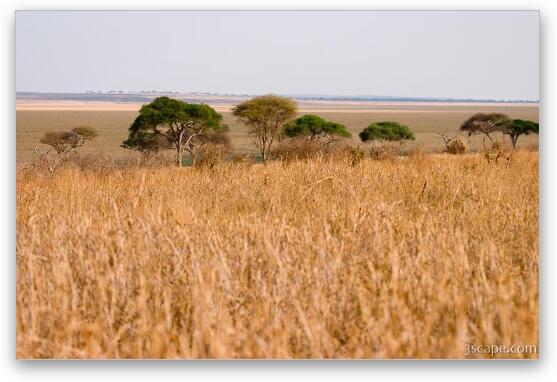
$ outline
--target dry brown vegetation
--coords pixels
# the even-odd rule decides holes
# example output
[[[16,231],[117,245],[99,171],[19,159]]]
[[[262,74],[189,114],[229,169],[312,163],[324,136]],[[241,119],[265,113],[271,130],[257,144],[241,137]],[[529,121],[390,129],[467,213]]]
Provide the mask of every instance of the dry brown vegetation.
[[[419,155],[385,161],[313,160],[261,164],[221,164],[211,168],[137,168],[88,170],[65,168],[51,176],[32,170],[17,170],[17,358],[397,358],[464,357],[464,344],[538,344],[538,153],[517,151],[510,162],[490,164],[480,155]]]

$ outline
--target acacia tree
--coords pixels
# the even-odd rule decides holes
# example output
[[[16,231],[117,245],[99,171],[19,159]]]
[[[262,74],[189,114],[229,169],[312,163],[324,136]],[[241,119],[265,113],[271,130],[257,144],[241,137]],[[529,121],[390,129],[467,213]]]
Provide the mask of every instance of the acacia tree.
[[[166,136],[161,134],[157,134],[151,129],[146,129],[146,122],[140,114],[130,126],[128,138],[122,142],[121,147],[128,149],[137,151],[141,153],[145,161],[157,153],[164,149],[169,149],[173,148],[172,144]]]
[[[539,134],[539,124],[531,121],[518,119],[513,119],[510,123],[506,125],[504,131],[503,129],[503,134],[509,135],[511,139],[513,149],[515,149],[518,138],[522,135],[528,135],[532,133]]]
[[[351,136],[344,125],[329,121],[315,115],[305,115],[287,124],[283,129],[283,134],[288,137],[292,138],[297,137],[307,137],[311,140],[319,141],[328,144],[340,138],[350,138]]]
[[[69,131],[46,132],[39,142],[49,146],[55,151],[55,155],[53,159],[50,158],[50,150],[41,153],[37,147],[35,147],[35,152],[41,162],[45,163],[48,167],[49,171],[53,173],[59,165],[73,153],[88,142],[94,140],[98,135],[94,128],[87,127],[77,127]]]
[[[462,123],[460,127],[460,131],[466,131],[469,135],[476,134],[484,134],[484,147],[485,145],[485,138],[488,138],[493,145],[494,142],[491,134],[498,131],[504,132],[511,122],[507,115],[499,113],[492,113],[488,114],[478,113],[472,116]]]
[[[248,127],[249,131],[262,155],[265,162],[274,142],[279,139],[279,135],[285,124],[295,116],[297,108],[296,103],[291,99],[274,95],[266,95],[253,98],[242,103],[233,108],[233,115]]]
[[[407,126],[399,124],[398,122],[378,122],[371,124],[366,128],[360,132],[359,136],[363,143],[364,142],[376,140],[385,141],[395,141],[401,143],[406,140],[414,140],[415,138],[413,133]]]
[[[225,126],[221,125],[222,116],[209,106],[205,104],[189,104],[183,101],[164,97],[158,97],[149,104],[143,105],[138,116],[129,129],[129,135],[127,140],[122,143],[123,147],[139,150],[146,147],[160,147],[161,143],[164,149],[170,147],[175,148],[177,165],[181,166],[184,152],[189,153],[192,163],[195,164],[199,151],[207,142],[207,137],[211,131],[223,130]],[[160,140],[161,136],[165,139]]]

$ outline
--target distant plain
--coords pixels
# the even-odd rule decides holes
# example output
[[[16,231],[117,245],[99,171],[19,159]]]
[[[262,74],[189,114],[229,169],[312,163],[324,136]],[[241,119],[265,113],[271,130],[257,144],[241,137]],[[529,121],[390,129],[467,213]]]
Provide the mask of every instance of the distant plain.
[[[372,122],[385,121],[397,121],[407,125],[415,132],[416,140],[405,145],[407,149],[418,148],[428,151],[441,149],[441,143],[437,134],[445,129],[457,134],[461,122],[473,114],[480,112],[499,112],[508,114],[512,118],[521,118],[538,122],[539,104],[449,103],[381,102],[331,102],[317,101],[299,103],[299,114],[316,114],[333,121],[344,124],[353,135],[351,143],[355,144],[359,142],[358,133]],[[121,158],[138,155],[120,147],[121,142],[125,139],[129,126],[137,115],[141,104],[128,103],[52,101],[18,101],[16,109],[17,124],[16,139],[18,165],[34,159],[34,149],[43,134],[48,131],[66,130],[78,126],[89,126],[95,128],[100,133],[98,139],[85,147],[82,152],[106,154]],[[213,107],[223,115],[224,122],[230,127],[229,133],[236,153],[256,154],[256,149],[247,133],[247,129],[234,118],[230,111],[232,104],[214,104]],[[538,137],[533,135],[521,137],[519,141],[519,147],[537,145]],[[481,138],[462,135],[471,150],[481,147]]]

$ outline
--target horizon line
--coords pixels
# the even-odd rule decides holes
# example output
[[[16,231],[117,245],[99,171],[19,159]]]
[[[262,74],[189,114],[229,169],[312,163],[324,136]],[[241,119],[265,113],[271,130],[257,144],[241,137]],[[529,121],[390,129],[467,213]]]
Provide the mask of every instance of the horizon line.
[[[243,93],[196,91],[160,90],[150,89],[152,90],[111,90],[105,91],[97,90],[75,91],[16,91],[16,100],[19,95],[31,94],[58,95],[69,94],[94,96],[99,95],[117,96],[149,94],[203,95],[231,97],[254,97],[269,94],[274,94],[289,97],[296,99],[316,100],[320,99],[339,100],[381,100],[386,101],[390,100],[395,101],[407,100],[418,101],[436,101],[459,102],[491,102],[514,103],[540,103],[540,99],[527,99],[529,98],[518,99],[458,97],[434,96],[401,96],[379,95],[354,94],[350,95],[319,93],[276,93],[272,92],[260,93]]]

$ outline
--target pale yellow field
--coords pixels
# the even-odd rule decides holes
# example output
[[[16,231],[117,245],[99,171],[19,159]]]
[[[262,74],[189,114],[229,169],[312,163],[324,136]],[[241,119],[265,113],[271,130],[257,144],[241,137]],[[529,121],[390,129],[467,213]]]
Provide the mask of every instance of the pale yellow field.
[[[438,155],[379,161],[365,160],[354,167],[343,161],[272,162],[266,165],[223,165],[212,170],[195,168],[133,168],[102,171],[63,169],[52,177],[30,170],[17,171],[17,358],[463,358],[465,345],[503,344],[538,345],[538,153],[516,152],[510,165],[488,163],[479,155],[452,156]],[[497,357],[537,357],[537,354],[510,354]],[[18,112],[18,151],[20,144]]]

